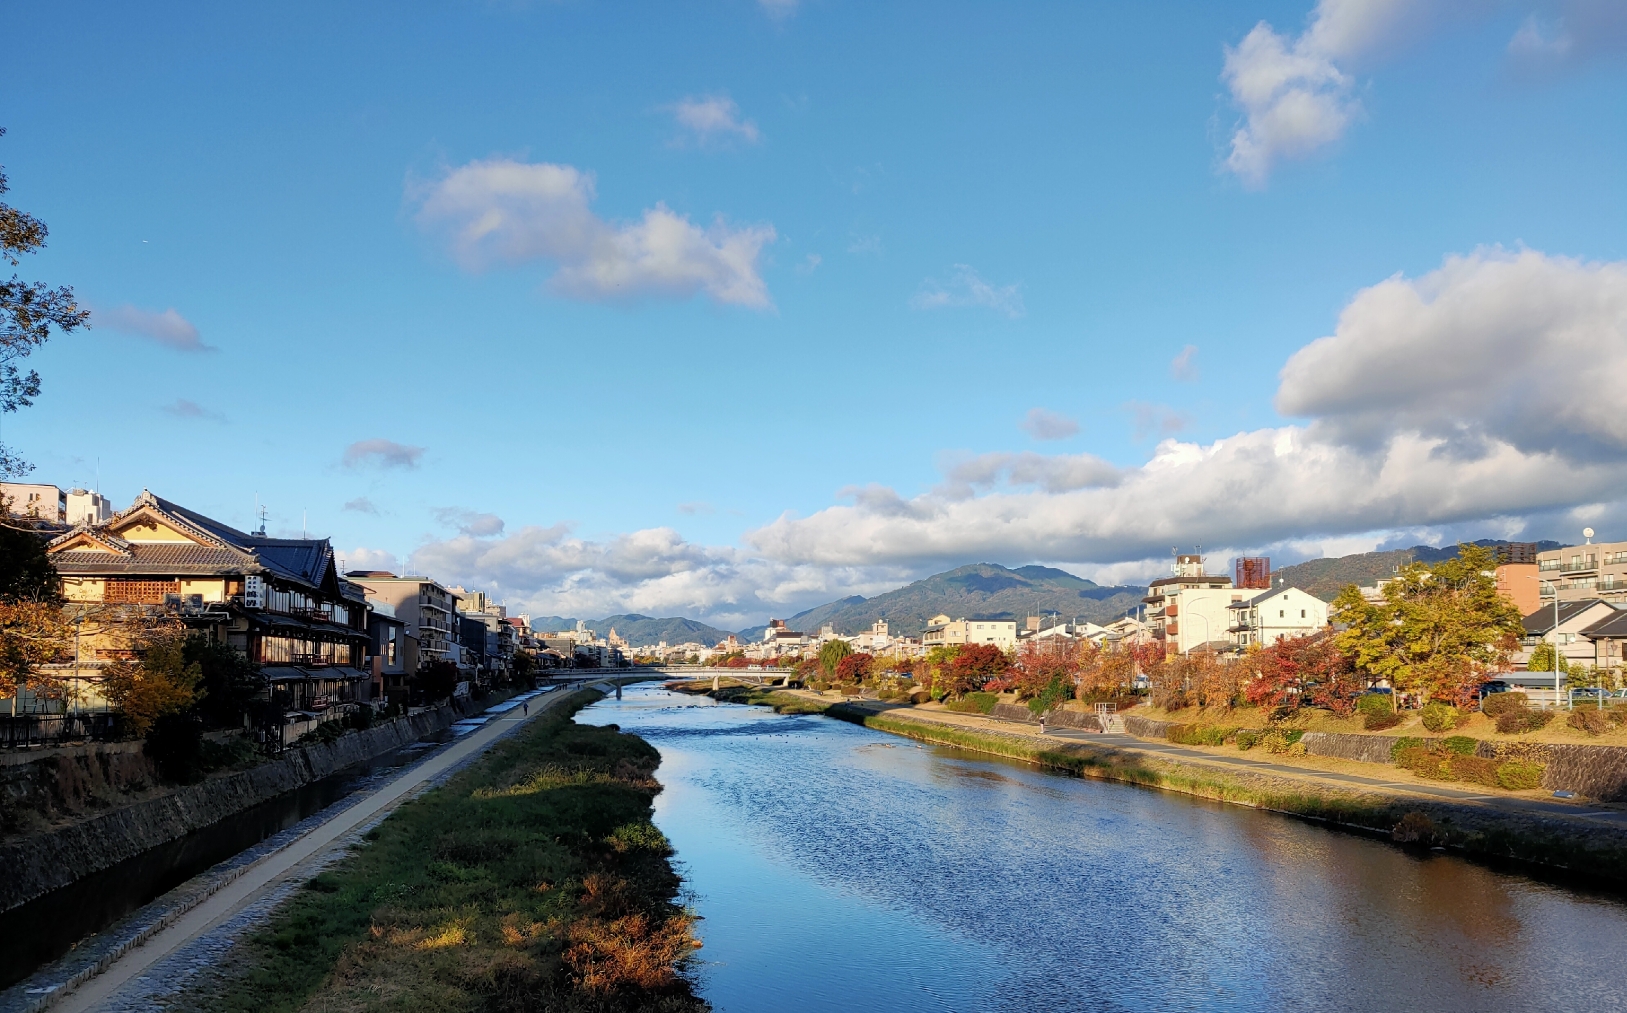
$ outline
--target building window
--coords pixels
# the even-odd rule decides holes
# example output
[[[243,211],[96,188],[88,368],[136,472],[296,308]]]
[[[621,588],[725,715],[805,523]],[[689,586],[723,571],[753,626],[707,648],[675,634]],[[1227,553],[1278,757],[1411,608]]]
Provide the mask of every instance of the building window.
[[[166,594],[180,594],[180,584],[178,580],[171,581],[151,580],[130,580],[116,579],[105,582],[104,600],[108,602],[139,604],[163,604]]]
[[[1301,612],[1301,617],[1302,619],[1306,618],[1306,610],[1302,609]]]

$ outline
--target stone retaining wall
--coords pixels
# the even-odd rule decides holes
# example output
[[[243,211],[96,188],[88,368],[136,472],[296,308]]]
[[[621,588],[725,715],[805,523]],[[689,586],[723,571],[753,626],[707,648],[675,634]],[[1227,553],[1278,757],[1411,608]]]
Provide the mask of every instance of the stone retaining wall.
[[[8,871],[0,880],[0,913],[160,845],[227,818],[267,800],[410,743],[449,726],[465,712],[456,704],[385,722],[329,743],[290,747],[279,757],[244,771],[214,776],[196,785],[184,786],[159,796],[130,804],[64,828],[0,844],[0,867]]]

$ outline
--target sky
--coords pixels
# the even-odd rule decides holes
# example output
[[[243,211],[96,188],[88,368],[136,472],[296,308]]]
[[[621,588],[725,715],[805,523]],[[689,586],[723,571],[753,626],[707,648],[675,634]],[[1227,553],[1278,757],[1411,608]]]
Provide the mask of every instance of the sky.
[[[49,246],[17,268],[25,279],[72,285],[93,322],[33,354],[45,391],[0,430],[44,482],[99,488],[121,509],[144,489],[242,528],[331,537],[347,567],[409,570],[489,592],[532,615],[680,614],[734,629],[969,562],[1054,565],[1108,584],[1164,574],[1172,548],[1295,559],[1474,537],[1627,538],[1627,169],[1627,7],[1614,0],[1246,0],[1232,3],[861,3],[842,0],[462,2],[391,5],[26,5],[12,10],[0,122],[9,201],[50,225]]]

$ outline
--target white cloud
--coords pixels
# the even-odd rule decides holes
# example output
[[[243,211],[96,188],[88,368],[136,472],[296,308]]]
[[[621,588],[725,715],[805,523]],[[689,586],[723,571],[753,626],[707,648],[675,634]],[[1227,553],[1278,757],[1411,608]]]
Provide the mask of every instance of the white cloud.
[[[1034,439],[1044,441],[1065,439],[1076,435],[1081,431],[1077,421],[1067,416],[1041,408],[1036,407],[1028,411],[1020,427]]]
[[[1132,432],[1134,439],[1139,441],[1154,435],[1165,437],[1181,431],[1190,425],[1190,416],[1166,405],[1132,401],[1125,404],[1125,409],[1131,413],[1133,421]]]
[[[163,406],[162,410],[175,417],[185,419],[218,422],[225,422],[226,418],[222,413],[205,407],[191,400],[178,398],[170,404]]]
[[[1400,429],[1443,440],[1456,453],[1478,453],[1504,444],[1524,453],[1552,453],[1572,461],[1627,460],[1627,414],[1620,410],[1621,391],[1627,390],[1627,263],[1590,263],[1527,250],[1511,252],[1493,248],[1447,258],[1441,268],[1413,280],[1397,275],[1358,293],[1342,312],[1335,333],[1301,348],[1283,367],[1276,405],[1281,414],[1317,418],[1316,429],[1336,438],[1373,444]]]
[[[797,265],[795,269],[799,274],[807,275],[811,274],[819,268],[822,263],[822,257],[817,253],[808,253],[802,262]]]
[[[1018,284],[997,287],[986,282],[967,264],[953,264],[950,281],[944,284],[930,278],[924,282],[921,291],[911,299],[911,306],[917,309],[933,309],[951,307],[981,306],[996,310],[1015,320],[1026,312]]]
[[[749,143],[757,143],[761,134],[753,121],[741,118],[738,105],[725,94],[700,98],[687,97],[671,107],[676,123],[691,133],[694,140],[702,144],[719,140],[737,139]]]
[[[355,442],[347,447],[342,456],[342,464],[347,468],[355,469],[370,466],[385,468],[416,469],[426,448],[408,445],[381,438],[375,438]]]
[[[343,504],[342,511],[361,513],[377,516],[381,514],[380,508],[365,496],[350,500]]]
[[[1173,544],[1256,546],[1292,539],[1340,538],[1397,528],[1483,524],[1516,531],[1533,517],[1569,516],[1593,503],[1627,523],[1626,420],[1612,410],[1613,392],[1627,387],[1627,263],[1590,264],[1529,252],[1484,251],[1447,260],[1441,269],[1413,282],[1395,277],[1358,294],[1345,309],[1336,334],[1302,348],[1285,366],[1277,403],[1284,412],[1311,416],[1312,422],[1244,432],[1206,445],[1165,439],[1145,465],[1120,471],[1116,482],[1052,493],[1038,480],[1030,490],[969,496],[950,485],[910,499],[876,486],[863,501],[828,508],[806,518],[787,516],[746,536],[765,558],[798,565],[921,564],[978,558],[1059,560],[1103,564],[1152,558]],[[996,454],[958,465],[961,484],[992,488],[1006,462]]]
[[[680,514],[691,515],[710,515],[716,512],[715,506],[709,502],[699,501],[679,503],[676,508]]]
[[[883,244],[880,236],[875,234],[859,235],[855,234],[851,238],[846,251],[853,254],[869,254],[880,255],[883,251]]]
[[[432,511],[439,523],[454,528],[465,535],[478,538],[494,536],[502,533],[505,526],[504,521],[494,514],[479,512],[459,507],[441,507]]]
[[[1170,364],[1171,375],[1175,380],[1183,382],[1196,382],[1200,377],[1199,369],[1195,360],[1198,352],[1197,346],[1188,344],[1173,358]]]
[[[397,557],[389,551],[366,547],[357,547],[346,551],[336,549],[336,554],[343,562],[345,571],[366,570],[378,570],[401,573],[402,569]]]
[[[541,615],[685,614],[735,628],[852,593],[873,594],[944,567],[981,559],[1058,564],[1102,582],[1141,579],[1160,573],[1170,546],[1202,544],[1214,559],[1254,549],[1284,559],[1483,534],[1545,537],[1591,525],[1605,532],[1627,530],[1627,423],[1611,415],[1612,396],[1627,386],[1627,263],[1589,263],[1535,253],[1491,250],[1447,259],[1439,269],[1416,279],[1390,278],[1359,293],[1346,305],[1334,334],[1307,345],[1284,366],[1278,404],[1307,421],[1247,431],[1207,443],[1166,439],[1139,465],[1117,466],[1086,454],[993,453],[945,461],[942,485],[911,497],[879,483],[842,489],[836,504],[806,516],[787,514],[744,535],[743,547],[697,545],[662,527],[596,541],[578,538],[567,525],[528,528],[496,537],[458,536],[421,545],[410,562],[440,579],[488,589]],[[1154,426],[1170,410],[1145,405]]]
[[[719,303],[765,308],[773,305],[758,269],[762,248],[776,238],[770,225],[731,227],[719,219],[704,229],[659,203],[638,222],[614,225],[598,217],[589,207],[596,194],[592,175],[564,165],[493,159],[468,163],[422,191],[417,217],[421,227],[441,235],[464,268],[475,271],[495,262],[516,264],[545,259],[557,265],[548,287],[562,296],[592,301],[616,301],[655,297],[685,299],[701,293]]]
[[[146,338],[166,347],[183,352],[210,352],[218,349],[204,343],[197,328],[172,308],[161,311],[145,310],[129,304],[123,304],[111,308],[95,310],[91,323],[114,330]]]
[[[760,7],[773,18],[780,19],[787,18],[796,12],[800,5],[800,0],[758,0]]]

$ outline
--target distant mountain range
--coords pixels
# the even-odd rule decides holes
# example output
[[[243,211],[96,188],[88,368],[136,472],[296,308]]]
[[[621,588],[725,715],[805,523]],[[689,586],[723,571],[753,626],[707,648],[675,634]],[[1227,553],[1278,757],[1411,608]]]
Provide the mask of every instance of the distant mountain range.
[[[1100,623],[1111,622],[1138,607],[1147,588],[1138,586],[1104,587],[1061,570],[1035,565],[1013,569],[981,562],[940,573],[870,599],[853,595],[788,617],[789,628],[815,634],[823,624],[830,623],[838,634],[852,635],[869,629],[877,619],[886,619],[893,635],[919,636],[932,617],[940,613],[959,617],[1022,621],[1028,616],[1057,612],[1065,619],[1079,618]],[[740,631],[741,640],[760,640],[764,625]]]
[[[1316,559],[1284,567],[1273,572],[1273,579],[1303,590],[1325,601],[1332,601],[1347,584],[1372,585],[1378,579],[1391,576],[1396,567],[1412,561],[1434,563],[1456,557],[1457,545],[1436,548],[1418,544],[1412,548],[1349,555],[1341,557]],[[1560,548],[1562,543],[1552,541],[1536,542],[1539,552]],[[1482,539],[1472,544],[1494,547],[1510,544],[1504,540]]]
[[[710,646],[726,638],[730,633],[697,621],[685,618],[657,618],[636,614],[622,614],[596,620],[585,620],[585,626],[603,638],[613,628],[634,647],[655,645],[663,641],[672,644],[695,642]],[[542,632],[574,630],[578,619],[548,616],[532,618],[532,629]]]

